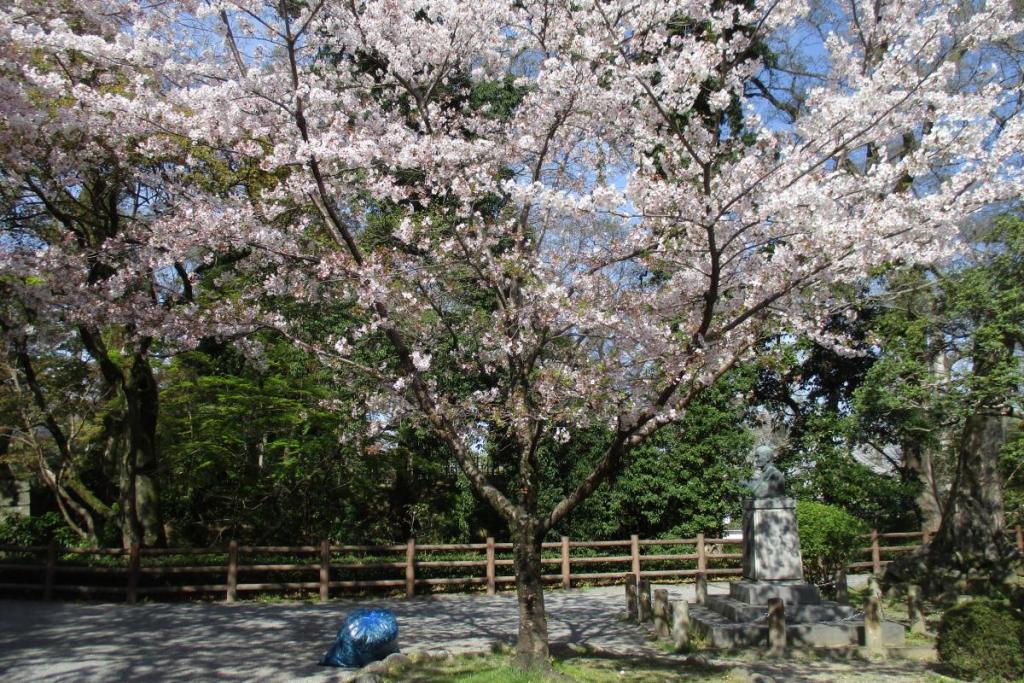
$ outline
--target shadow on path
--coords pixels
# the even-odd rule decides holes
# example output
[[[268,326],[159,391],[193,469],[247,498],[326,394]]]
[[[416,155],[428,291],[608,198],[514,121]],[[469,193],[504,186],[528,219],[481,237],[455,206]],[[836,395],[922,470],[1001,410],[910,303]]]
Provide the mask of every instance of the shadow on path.
[[[242,680],[330,680],[338,672],[317,666],[347,612],[359,606],[378,606],[394,610],[400,625],[400,645],[405,652],[443,648],[455,653],[489,650],[495,642],[513,643],[518,622],[514,595],[459,595],[397,599],[336,600],[326,604],[288,603],[264,604],[257,603],[91,604],[0,601],[0,677],[5,680],[96,681],[145,680],[149,681]],[[610,650],[625,653],[650,650],[641,631],[618,620],[620,588],[548,593],[549,632],[553,642],[592,642]]]
[[[326,604],[296,603],[145,603],[137,605],[0,601],[0,681],[198,681],[221,680],[272,681],[331,681],[346,678],[345,672],[317,666],[348,611],[358,607],[384,607],[395,611],[400,627],[399,645],[405,653],[442,648],[457,653],[488,651],[496,642],[513,643],[518,623],[515,594],[496,595],[462,594],[406,599],[339,599]],[[650,643],[645,629],[623,622],[624,598],[621,586],[549,592],[545,595],[551,643],[587,643],[606,653],[665,657],[664,651]],[[827,659],[810,661],[773,660],[738,662],[716,661],[727,666],[737,664],[784,681],[918,681],[925,667],[906,663],[872,665]],[[669,585],[670,599],[693,599],[693,585]],[[727,584],[710,584],[710,593],[727,593]]]

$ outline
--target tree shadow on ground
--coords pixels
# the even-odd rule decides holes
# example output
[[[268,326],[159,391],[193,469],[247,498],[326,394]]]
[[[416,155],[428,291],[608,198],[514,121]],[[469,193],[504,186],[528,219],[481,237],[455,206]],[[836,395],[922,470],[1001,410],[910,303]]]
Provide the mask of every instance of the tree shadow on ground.
[[[349,610],[359,607],[382,607],[394,610],[400,626],[399,646],[406,652],[443,648],[455,652],[487,652],[497,643],[513,643],[518,624],[515,596],[452,595],[409,599],[336,600],[325,604],[261,603],[91,604],[0,601],[0,668],[7,680],[95,681],[134,680],[186,681],[218,679],[251,680],[330,680],[337,671],[317,666]],[[574,592],[548,595],[549,630],[554,642],[592,641],[628,653],[646,647],[644,638],[637,628],[615,620],[608,597],[600,593]]]

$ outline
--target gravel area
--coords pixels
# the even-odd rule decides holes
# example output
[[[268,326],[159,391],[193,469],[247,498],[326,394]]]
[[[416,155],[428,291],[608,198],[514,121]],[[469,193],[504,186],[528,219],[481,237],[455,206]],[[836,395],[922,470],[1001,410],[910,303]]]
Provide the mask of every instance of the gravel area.
[[[400,624],[400,645],[404,653],[440,649],[458,653],[487,651],[497,642],[513,643],[517,621],[515,598],[511,593],[492,596],[461,594],[408,599],[334,600],[325,604],[295,603],[235,603],[119,604],[0,601],[0,679],[8,681],[186,681],[231,680],[264,681],[333,681],[348,678],[345,672],[316,665],[332,641],[345,613],[359,606],[380,606],[394,610]],[[549,592],[546,597],[551,641],[583,643],[614,653],[665,656],[665,651],[654,646],[643,629],[621,621],[622,588],[612,587]],[[749,661],[734,664],[787,681],[879,680],[918,681],[925,674],[922,664],[907,662],[867,671],[863,663],[794,660],[785,662]],[[672,599],[692,598],[693,586],[668,586]],[[726,584],[712,584],[711,592],[725,592]],[[846,673],[868,677],[847,679]]]

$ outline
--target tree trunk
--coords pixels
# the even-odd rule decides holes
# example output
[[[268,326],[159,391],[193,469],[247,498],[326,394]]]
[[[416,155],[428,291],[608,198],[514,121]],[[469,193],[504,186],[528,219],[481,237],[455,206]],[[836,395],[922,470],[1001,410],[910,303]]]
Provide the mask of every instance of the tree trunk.
[[[979,563],[997,563],[1005,557],[1008,551],[1005,530],[1002,477],[999,467],[999,454],[1005,440],[1004,417],[997,415],[989,415],[977,412],[968,417],[965,423],[959,449],[956,475],[940,529],[933,542],[929,555],[929,564],[933,566],[955,565],[965,568]]]
[[[129,436],[129,449],[131,453],[133,479],[131,485],[134,511],[143,544],[150,546],[162,546],[166,544],[155,477],[158,463],[157,444],[157,426],[159,402],[159,389],[144,350],[137,354],[129,375],[130,381],[125,391],[128,402]]]
[[[543,589],[541,554],[542,539],[534,520],[513,528],[514,561],[519,613],[519,623],[516,656],[516,664],[524,669],[543,670],[549,668],[548,653],[548,638]]]
[[[915,499],[921,519],[921,530],[934,534],[940,529],[942,518],[942,508],[938,491],[938,487],[933,466],[934,450],[917,442],[907,442],[902,449],[904,456],[904,465],[906,476],[920,487]]]

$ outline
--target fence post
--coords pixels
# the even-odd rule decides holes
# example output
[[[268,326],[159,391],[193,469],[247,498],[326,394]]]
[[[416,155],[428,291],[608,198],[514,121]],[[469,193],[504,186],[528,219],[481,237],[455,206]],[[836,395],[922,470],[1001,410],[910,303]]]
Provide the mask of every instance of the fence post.
[[[236,540],[229,541],[228,556],[227,579],[227,588],[225,600],[230,603],[235,601],[237,597],[238,545]]]
[[[486,569],[487,595],[494,595],[496,592],[496,578],[495,555],[495,542],[493,537],[487,537],[486,542]]]
[[[927,527],[923,527],[921,531],[922,539],[922,547],[925,547],[930,544],[931,540],[932,533]]]
[[[705,572],[697,572],[695,579],[695,602],[698,604],[705,604],[707,596],[707,578]]]
[[[873,574],[877,576],[881,574],[881,564],[879,540],[879,535],[877,529],[872,529],[871,534],[871,542],[872,564]]]
[[[414,595],[415,585],[415,568],[414,564],[415,554],[415,538],[409,538],[406,551],[405,576],[405,587],[406,597],[409,598]]]
[[[639,580],[641,573],[640,555],[639,544],[639,539],[638,535],[634,534],[630,536],[631,550],[631,571],[636,577]]]
[[[703,533],[697,533],[697,572],[706,573],[707,561],[705,543],[705,537]]]
[[[139,575],[140,557],[140,549],[138,543],[132,543],[129,550],[128,567],[128,582],[126,594],[127,603],[134,604],[137,600],[137,591]]]
[[[320,562],[319,585],[319,597],[321,602],[326,602],[329,598],[330,555],[330,545],[328,540],[324,539],[320,545]]]
[[[567,536],[561,536],[561,571],[562,589],[569,589],[571,586],[571,575],[570,552],[570,538]]]
[[[44,588],[44,600],[51,600],[52,598],[57,559],[57,546],[56,541],[51,539],[48,544],[47,549],[47,553]]]

